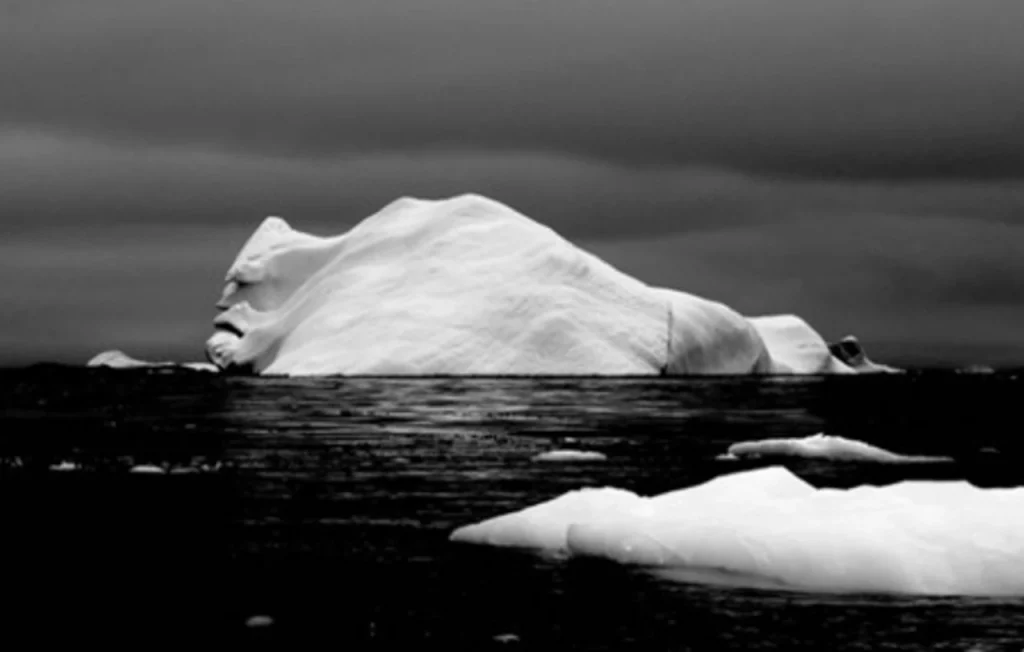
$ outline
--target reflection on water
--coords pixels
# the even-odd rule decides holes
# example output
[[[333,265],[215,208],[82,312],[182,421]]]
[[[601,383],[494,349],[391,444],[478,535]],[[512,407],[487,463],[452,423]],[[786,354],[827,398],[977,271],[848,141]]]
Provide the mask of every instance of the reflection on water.
[[[0,373],[4,432],[0,454],[29,464],[2,472],[9,501],[5,516],[22,565],[63,588],[58,597],[35,595],[39,582],[25,583],[19,623],[75,618],[78,635],[142,630],[181,633],[217,628],[222,634],[288,641],[321,637],[355,649],[429,642],[478,649],[494,644],[579,649],[821,649],[996,649],[1024,636],[1024,603],[1013,601],[820,595],[681,583],[591,561],[546,559],[526,554],[461,547],[446,540],[453,528],[549,499],[580,486],[617,486],[645,494],[663,493],[757,464],[714,459],[736,441],[828,432],[904,453],[954,455],[956,464],[900,466],[789,461],[792,470],[820,487],[892,482],[910,477],[961,478],[988,485],[1024,484],[1020,439],[1014,427],[1022,381],[1006,375],[756,379],[255,379],[198,374],[47,368]],[[125,465],[169,461],[223,461],[219,473],[141,476],[124,472]],[[605,461],[534,462],[537,453],[564,447],[602,452]],[[93,470],[46,472],[65,460]],[[114,597],[97,607],[96,587],[115,588]],[[248,630],[244,623],[257,614],[273,621]]]

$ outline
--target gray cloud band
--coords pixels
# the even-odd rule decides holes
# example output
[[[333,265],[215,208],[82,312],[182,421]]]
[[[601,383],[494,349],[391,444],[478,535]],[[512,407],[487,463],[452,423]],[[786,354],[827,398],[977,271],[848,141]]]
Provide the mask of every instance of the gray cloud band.
[[[24,3],[0,20],[0,87],[10,89],[0,107],[0,125],[86,135],[140,146],[185,144],[245,154],[310,159],[427,150],[538,151],[635,167],[722,167],[771,176],[905,178],[920,177],[1011,178],[1024,174],[1024,88],[1018,83],[1024,50],[1017,28],[1024,20],[1024,6],[1013,0],[887,2],[883,0],[785,0],[768,4],[726,0],[668,3],[659,1],[510,3],[496,0],[455,0],[337,3],[309,0],[284,5],[263,0],[242,3],[185,1],[136,3],[101,0],[88,3]]]

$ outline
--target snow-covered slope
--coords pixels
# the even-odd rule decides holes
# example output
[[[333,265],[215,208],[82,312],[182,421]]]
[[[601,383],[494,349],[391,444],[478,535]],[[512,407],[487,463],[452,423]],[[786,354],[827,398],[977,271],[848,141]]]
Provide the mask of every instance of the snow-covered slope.
[[[652,287],[623,273],[504,204],[476,195],[464,195],[444,200],[399,199],[338,237],[323,238],[296,231],[278,217],[267,218],[243,247],[227,275],[214,335],[207,342],[208,358],[222,368],[243,368],[265,374],[302,375],[613,375],[852,372],[829,354],[827,344],[805,324],[793,345],[780,318],[750,320],[723,304],[680,291]],[[813,339],[814,351],[804,351]]]
[[[570,556],[596,557],[649,569],[673,579],[757,586],[773,585],[807,590],[960,595],[1024,595],[1024,488],[982,489],[965,482],[912,481],[882,487],[862,486],[847,490],[816,489],[780,466],[722,476],[703,484],[648,498],[621,489],[595,488],[570,492],[547,502],[457,529],[450,537],[455,542],[531,549]]]
[[[772,372],[782,374],[801,374],[854,373],[854,369],[833,356],[826,341],[808,324],[802,319],[794,315],[773,315],[749,318],[760,336],[772,360]]]

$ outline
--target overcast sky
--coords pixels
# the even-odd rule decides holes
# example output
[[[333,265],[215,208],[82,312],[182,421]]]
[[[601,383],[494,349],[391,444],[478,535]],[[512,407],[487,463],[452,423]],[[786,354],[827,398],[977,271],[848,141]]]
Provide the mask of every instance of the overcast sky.
[[[335,235],[402,195],[435,198],[476,191],[509,204],[643,280],[719,299],[749,315],[790,312],[803,316],[829,340],[855,333],[876,359],[914,364],[1024,364],[1024,2],[1016,0],[497,0],[0,0],[0,361],[7,364],[49,360],[79,363],[111,347],[145,359],[200,360],[225,271],[248,235],[267,215],[281,215],[299,230]]]

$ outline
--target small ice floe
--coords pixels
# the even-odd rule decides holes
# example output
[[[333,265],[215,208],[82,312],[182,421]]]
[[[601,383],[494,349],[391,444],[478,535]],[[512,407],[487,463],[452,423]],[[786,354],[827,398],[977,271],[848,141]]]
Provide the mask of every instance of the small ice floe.
[[[733,454],[734,453],[727,453],[729,452],[717,455],[714,459],[720,461],[738,461],[740,458]]]
[[[80,466],[72,462],[67,461],[63,461],[59,464],[53,464],[48,467],[50,471],[55,471],[59,472],[72,471],[80,470]]]
[[[167,465],[160,466],[152,464],[140,464],[131,467],[130,472],[138,474],[165,474],[169,470]]]
[[[951,457],[919,455],[907,455],[896,453],[870,445],[864,442],[819,433],[812,436],[801,438],[783,438],[741,442],[731,445],[726,454],[729,458],[720,456],[716,459],[747,459],[787,457],[852,462],[868,462],[898,464],[931,463],[948,463],[953,461]]]
[[[272,625],[274,621],[270,616],[264,615],[255,615],[247,619],[246,624],[247,627],[254,628],[266,627]]]
[[[604,461],[608,459],[605,454],[595,451],[587,451],[571,449],[560,449],[558,450],[547,451],[534,456],[531,461],[542,462],[570,462],[593,461]]]
[[[516,634],[512,633],[504,633],[494,636],[493,639],[495,642],[503,644],[514,644],[520,642],[520,638]]]
[[[194,462],[190,464],[181,464],[173,465],[167,462],[158,465],[149,463],[133,465],[130,469],[130,473],[144,474],[189,475],[203,473],[216,473],[222,469],[222,463],[218,461],[212,464],[204,462]]]

